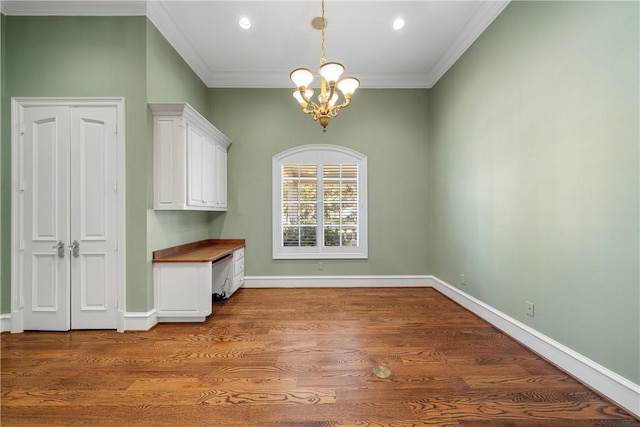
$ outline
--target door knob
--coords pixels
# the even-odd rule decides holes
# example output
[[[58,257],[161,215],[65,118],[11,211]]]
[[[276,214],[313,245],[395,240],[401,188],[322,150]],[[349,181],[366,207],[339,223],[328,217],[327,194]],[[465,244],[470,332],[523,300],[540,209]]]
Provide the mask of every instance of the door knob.
[[[71,245],[70,245],[69,249],[72,254],[73,257],[75,258],[79,257],[79,247],[80,245],[78,241],[76,240],[75,239]]]
[[[60,241],[56,244],[58,245],[55,245],[51,248],[57,249],[57,256],[60,258],[64,258],[65,254],[65,246],[64,242]]]

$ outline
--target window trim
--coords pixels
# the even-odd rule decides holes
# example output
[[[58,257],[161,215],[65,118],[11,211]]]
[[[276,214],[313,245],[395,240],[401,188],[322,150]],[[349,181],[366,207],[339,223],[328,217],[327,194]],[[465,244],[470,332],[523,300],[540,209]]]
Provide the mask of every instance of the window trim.
[[[357,151],[341,146],[326,144],[310,144],[292,148],[281,152],[272,157],[272,259],[368,259],[367,190],[367,157]],[[288,163],[314,163],[320,166],[327,163],[358,163],[358,247],[325,247],[321,245],[310,247],[286,247],[282,245],[282,220],[281,216],[282,208],[282,185],[281,166]],[[318,199],[318,229],[322,228],[323,222],[323,202]],[[322,177],[319,175],[318,188],[322,185]],[[323,170],[319,166],[318,171]]]

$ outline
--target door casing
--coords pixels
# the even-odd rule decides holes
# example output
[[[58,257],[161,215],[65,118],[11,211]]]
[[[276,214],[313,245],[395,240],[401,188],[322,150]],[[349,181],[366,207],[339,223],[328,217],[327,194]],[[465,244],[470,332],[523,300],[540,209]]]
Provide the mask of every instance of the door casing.
[[[24,309],[24,295],[23,286],[20,279],[19,260],[21,245],[19,232],[22,219],[20,213],[19,197],[22,185],[20,181],[20,136],[23,131],[19,118],[20,107],[53,106],[80,107],[115,107],[117,120],[117,173],[117,238],[118,242],[117,261],[117,305],[118,317],[116,330],[123,333],[125,329],[126,297],[126,144],[125,101],[124,97],[92,98],[68,98],[14,97],[11,102],[12,108],[11,134],[12,152],[11,211],[11,327],[11,333],[19,333],[24,331],[23,313]]]

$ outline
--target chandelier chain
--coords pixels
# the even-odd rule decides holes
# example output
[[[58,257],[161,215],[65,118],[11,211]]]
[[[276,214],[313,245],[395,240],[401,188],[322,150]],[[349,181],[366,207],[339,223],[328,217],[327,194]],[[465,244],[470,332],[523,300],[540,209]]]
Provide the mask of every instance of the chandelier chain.
[[[321,52],[320,65],[322,65],[326,63],[325,49],[325,4],[324,0],[322,0],[321,5]]]

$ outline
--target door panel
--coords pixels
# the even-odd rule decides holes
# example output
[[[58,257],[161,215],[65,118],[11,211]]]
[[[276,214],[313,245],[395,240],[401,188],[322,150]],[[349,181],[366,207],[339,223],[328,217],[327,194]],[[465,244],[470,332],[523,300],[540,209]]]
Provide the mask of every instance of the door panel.
[[[58,183],[58,172],[59,166],[65,166],[57,164],[59,147],[59,130],[60,120],[55,117],[46,117],[32,122],[30,127],[33,134],[32,140],[33,144],[29,146],[30,152],[29,166],[30,170],[33,213],[32,218],[32,236],[35,241],[55,241],[59,214],[56,205],[59,195],[57,190],[62,183]]]
[[[69,128],[69,113],[66,107],[28,107],[23,110],[24,133],[21,156],[20,175],[22,191],[19,200],[24,219],[20,233],[23,249],[19,255],[22,268],[22,287],[24,294],[24,328],[43,330],[68,330],[70,326],[69,315],[69,278],[70,270],[66,247],[60,253],[57,248],[58,241],[66,244],[69,232],[69,146],[68,142]]]
[[[61,309],[59,308],[58,281],[56,255],[47,253],[34,253],[32,256],[32,262],[31,303],[31,310],[35,312],[56,312]]]
[[[106,261],[107,257],[105,253],[82,253],[79,258],[81,264],[80,269],[82,276],[80,280],[81,287],[80,292],[80,311],[93,310],[99,310],[108,311],[108,298],[107,263]]]
[[[79,172],[72,177],[79,180],[80,188],[80,202],[81,236],[83,240],[89,239],[106,240],[106,212],[107,192],[106,183],[108,179],[106,172],[109,157],[106,151],[110,142],[106,140],[107,130],[106,123],[82,118],[78,120],[73,116],[74,124],[79,126],[79,147],[73,147],[79,150]]]
[[[77,241],[78,248],[71,256],[71,329],[104,329],[115,328],[117,323],[116,288],[117,256],[116,252],[117,208],[117,180],[116,109],[112,107],[85,107],[71,109],[71,213],[72,217],[70,239],[72,245]]]

